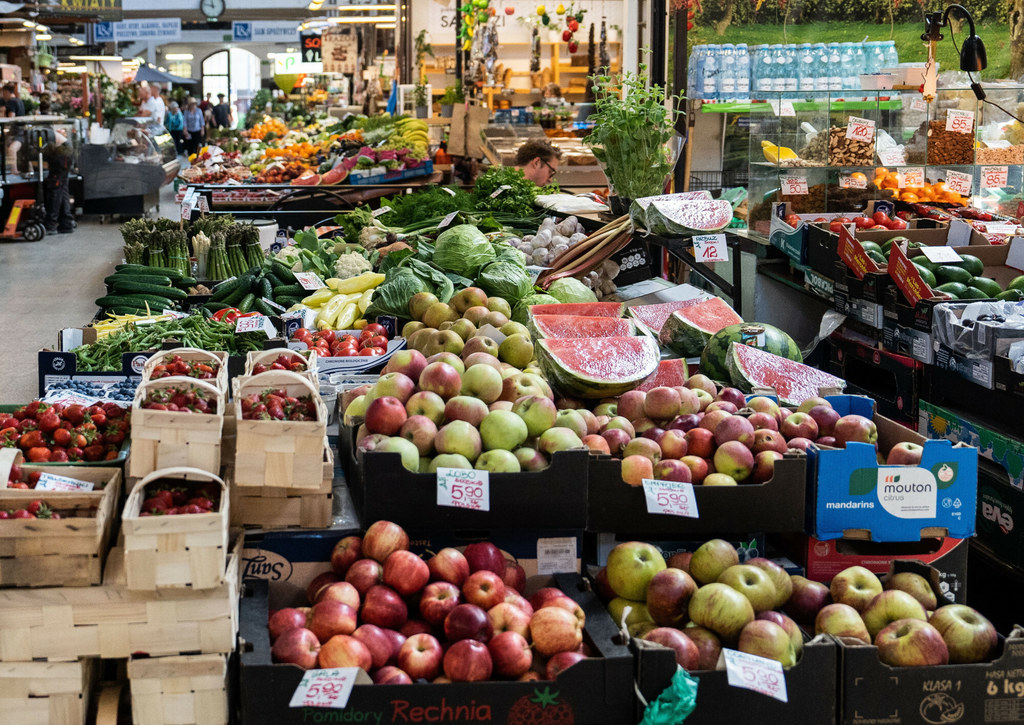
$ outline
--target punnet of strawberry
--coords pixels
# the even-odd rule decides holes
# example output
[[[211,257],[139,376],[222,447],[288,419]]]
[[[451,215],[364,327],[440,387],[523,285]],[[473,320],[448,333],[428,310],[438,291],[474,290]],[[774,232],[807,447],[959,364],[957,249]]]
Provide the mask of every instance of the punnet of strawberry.
[[[34,463],[114,460],[118,457],[120,448],[129,434],[129,411],[115,403],[87,406],[76,404],[66,406],[59,404],[50,405],[39,401],[34,401],[10,414],[0,414],[0,447],[16,447],[22,450],[27,462]]]
[[[0,509],[0,520],[19,519],[62,519],[61,513],[53,510],[48,504],[40,500],[33,500],[26,505],[15,509]]]
[[[219,371],[220,364],[214,361],[200,360],[185,360],[179,355],[169,355],[164,357],[163,361],[154,367],[150,375],[150,379],[159,379],[174,376],[186,376],[206,380],[213,379]]]
[[[180,481],[175,483],[156,482],[146,487],[139,517],[211,513],[219,510],[221,487],[215,483],[193,483]]]
[[[268,365],[262,362],[256,363],[253,367],[252,374],[254,375],[273,370],[285,370],[300,373],[307,371],[308,367],[305,361],[300,359],[294,355],[280,354],[273,362]]]
[[[173,387],[160,388],[149,391],[141,403],[143,409],[190,413],[217,414],[217,403],[216,396],[204,390],[191,386],[175,386]]]
[[[25,472],[20,465],[14,464],[9,469],[7,485],[7,489],[35,489],[42,472]]]
[[[289,395],[284,389],[271,389],[258,393],[254,393],[242,398],[240,402],[243,420],[317,421],[317,408],[312,396],[306,395],[297,397]]]

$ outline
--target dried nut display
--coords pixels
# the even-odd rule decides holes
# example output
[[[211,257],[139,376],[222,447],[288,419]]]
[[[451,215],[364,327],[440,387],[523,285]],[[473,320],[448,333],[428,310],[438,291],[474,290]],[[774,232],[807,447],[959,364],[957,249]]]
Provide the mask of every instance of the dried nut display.
[[[1007,148],[994,148],[982,147],[977,149],[976,154],[976,163],[986,165],[1007,165],[1024,164],[1024,145],[1014,145]]]
[[[846,137],[847,131],[847,126],[835,127],[830,128],[828,155],[828,163],[832,166],[869,166],[873,164],[874,158],[874,142],[869,143],[852,139]]]
[[[800,159],[804,161],[804,166],[824,166],[826,162],[827,152],[827,137],[825,133],[819,131],[799,152]]]
[[[946,131],[946,120],[934,120],[929,122],[927,160],[928,165],[971,165],[974,161],[974,134]]]

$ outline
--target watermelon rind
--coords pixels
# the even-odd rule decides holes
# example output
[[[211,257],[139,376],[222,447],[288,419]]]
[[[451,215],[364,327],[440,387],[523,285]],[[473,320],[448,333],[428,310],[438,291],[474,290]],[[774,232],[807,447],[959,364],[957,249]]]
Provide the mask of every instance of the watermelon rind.
[[[701,372],[716,381],[728,382],[730,377],[726,364],[730,343],[737,342],[758,348],[796,362],[802,362],[802,352],[790,336],[781,330],[771,325],[753,322],[731,325],[715,333],[704,348],[701,357]]]
[[[625,308],[624,303],[608,302],[589,302],[585,303],[565,303],[532,305],[529,309],[530,316],[539,315],[570,315],[592,317],[611,317],[618,318],[624,316]]]
[[[809,398],[820,395],[823,389],[843,389],[847,386],[844,380],[817,369],[742,343],[731,342],[726,360],[731,383],[744,392],[751,392],[755,387],[773,389],[781,402],[786,405],[798,405]]]
[[[534,339],[555,338],[580,338],[629,336],[637,334],[634,321],[624,318],[600,317],[588,317],[573,315],[535,315],[530,320],[528,327]]]
[[[659,336],[659,341],[679,356],[688,357],[700,355],[713,335],[728,326],[740,324],[744,321],[732,308],[719,298],[712,298],[673,312],[665,323]]]
[[[681,199],[669,194],[669,197],[652,200],[645,208],[636,207],[636,213],[630,213],[633,223],[653,234],[664,236],[679,236],[696,232],[703,233],[720,231],[731,223],[733,216],[732,204],[726,200],[703,199]]]
[[[684,300],[678,300],[669,302],[630,306],[627,310],[627,314],[636,320],[645,329],[657,336],[660,332],[671,313],[677,310],[692,306],[710,298],[710,295]]]
[[[634,389],[657,370],[660,356],[657,342],[646,336],[621,336],[609,338],[570,338],[538,340],[535,349],[536,357],[549,382],[564,395],[581,398],[592,399],[617,396]],[[599,366],[602,361],[611,360],[621,362],[635,356],[635,364],[628,373],[615,378],[599,375],[597,371],[588,372],[582,368]]]

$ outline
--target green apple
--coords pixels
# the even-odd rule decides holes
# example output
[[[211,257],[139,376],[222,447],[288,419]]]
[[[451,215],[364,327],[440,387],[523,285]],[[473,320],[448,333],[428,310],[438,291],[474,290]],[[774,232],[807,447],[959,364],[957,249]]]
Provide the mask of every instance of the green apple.
[[[529,340],[531,337],[530,332],[526,325],[514,321],[510,321],[501,327],[499,330],[503,335],[510,336],[516,334],[524,334]]]
[[[485,452],[478,458],[475,464],[475,469],[498,473],[519,473],[521,469],[520,463],[516,456],[510,451],[502,449],[493,449]]]
[[[398,452],[401,456],[403,467],[415,473],[419,472],[420,455],[416,446],[410,441],[399,436],[392,436],[378,446],[375,450],[383,452]]]
[[[657,548],[647,542],[631,541],[617,544],[608,555],[606,569],[609,584],[617,596],[632,600],[645,601],[650,580],[659,572],[666,568],[665,560]]]
[[[732,544],[722,539],[711,539],[700,546],[693,554],[690,561],[690,573],[698,583],[705,584],[716,582],[723,572],[730,567],[739,563],[738,554]]]
[[[428,473],[436,473],[438,468],[448,468],[465,469],[469,470],[473,469],[473,464],[464,456],[457,454],[441,454],[434,457],[430,462],[428,469]]]
[[[623,622],[623,613],[627,607],[631,608],[630,613],[626,616],[625,624],[629,626],[636,625],[647,622],[652,622],[646,603],[642,601],[631,600],[621,597],[616,597],[607,603],[607,608],[609,613],[618,628]]]
[[[489,405],[500,398],[503,388],[503,380],[501,374],[495,369],[487,365],[475,365],[465,370],[462,376],[462,382],[461,395],[475,397]]]
[[[746,597],[726,584],[715,582],[700,587],[690,599],[689,614],[691,621],[714,632],[727,642],[735,642],[745,626],[756,619],[753,608]]]
[[[528,436],[528,430],[525,422],[512,411],[500,410],[495,410],[488,413],[480,425],[480,434],[485,450],[501,449],[510,452],[523,444]],[[491,370],[482,366],[476,366],[483,369]]]
[[[534,357],[534,346],[527,335],[521,333],[517,333],[508,336],[500,345],[498,354],[500,359],[518,368],[523,368],[527,366]]]
[[[513,405],[512,410],[523,419],[527,426],[529,437],[537,437],[554,426],[559,412],[551,399],[541,395],[531,395],[518,399]]]
[[[777,594],[774,584],[768,574],[759,568],[744,564],[737,564],[729,567],[720,575],[717,581],[726,584],[742,594],[750,601],[755,613],[772,609],[777,599]]]

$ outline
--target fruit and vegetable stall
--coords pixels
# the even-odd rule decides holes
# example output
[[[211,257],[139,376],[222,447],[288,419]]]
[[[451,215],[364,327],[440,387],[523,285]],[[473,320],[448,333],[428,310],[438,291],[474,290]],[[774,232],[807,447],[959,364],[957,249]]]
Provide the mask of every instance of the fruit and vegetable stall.
[[[179,222],[139,220],[123,224],[124,250],[97,293],[95,320],[60,331],[55,348],[39,351],[39,398],[0,411],[0,702],[20,722],[86,723],[91,709],[129,697],[135,723],[323,722],[682,723],[757,722],[866,725],[1020,721],[1024,638],[1019,608],[1024,552],[1013,509],[1024,505],[1024,445],[1018,412],[1024,389],[1023,250],[965,220],[894,217],[881,205],[852,220],[781,213],[769,238],[729,233],[732,205],[701,191],[640,198],[619,218],[542,213],[518,171],[496,168],[471,191],[433,186],[338,214],[332,225],[296,232],[282,248],[267,249],[253,225],[222,213]],[[250,152],[267,176],[313,155],[311,138],[258,125]],[[740,256],[804,301],[759,319],[763,300],[742,295]],[[417,149],[414,129],[364,126],[316,133],[321,149],[345,149],[371,140]],[[798,322],[821,308],[814,340],[798,335]],[[106,681],[117,670],[127,686]]]

